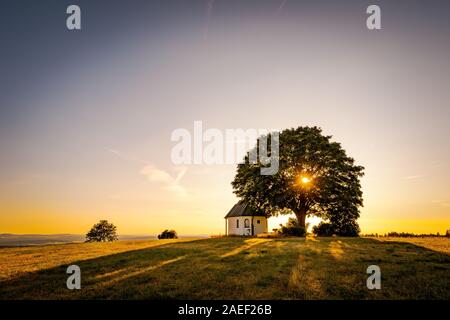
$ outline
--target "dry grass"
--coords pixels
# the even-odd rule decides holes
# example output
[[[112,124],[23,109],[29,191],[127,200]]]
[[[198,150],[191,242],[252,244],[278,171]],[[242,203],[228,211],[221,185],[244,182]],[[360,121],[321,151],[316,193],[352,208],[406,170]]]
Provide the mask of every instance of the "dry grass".
[[[440,237],[422,237],[424,238],[416,237],[413,238],[411,237],[400,238],[396,237],[385,237],[381,238],[374,238],[382,241],[386,241],[405,242],[417,245],[426,248],[433,250],[450,254],[450,238]]]
[[[178,239],[174,240],[148,240],[126,241],[119,241],[111,243],[75,243],[37,246],[0,248],[0,281],[6,279],[16,277],[22,274],[40,270],[47,269],[61,265],[68,264],[73,261],[86,260],[109,255],[133,250],[137,250],[181,241],[190,241],[193,239]]]
[[[105,244],[80,244],[0,249],[0,266],[3,277],[0,281],[0,299],[253,299],[450,299],[450,255],[410,243],[362,238],[284,238],[268,239],[231,237],[185,241],[127,241]],[[82,290],[67,290],[66,285],[66,269],[69,264],[77,264],[81,267]],[[379,265],[382,273],[382,290],[368,290],[366,286],[366,270],[369,265]]]

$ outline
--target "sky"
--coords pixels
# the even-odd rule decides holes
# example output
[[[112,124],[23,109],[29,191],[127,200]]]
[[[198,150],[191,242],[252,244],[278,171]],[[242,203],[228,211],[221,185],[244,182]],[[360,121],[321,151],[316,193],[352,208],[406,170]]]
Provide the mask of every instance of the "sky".
[[[3,0],[0,6],[0,233],[85,233],[98,219],[106,219],[117,225],[119,234],[154,234],[171,227],[181,234],[224,234],[224,217],[237,200],[230,187],[237,167],[233,164],[215,165],[176,165],[171,158],[171,132],[182,127],[193,133],[194,121],[202,121],[204,128],[230,129],[241,128],[281,129],[307,125],[320,127],[346,150],[365,170],[362,185],[364,204],[359,222],[363,233],[398,231],[411,232],[443,232],[450,227],[450,104],[450,3],[446,1],[338,1],[251,0],[85,1],[39,1]],[[81,9],[81,30],[66,29],[66,7],[77,3]],[[372,3],[381,7],[381,30],[368,30],[366,9]],[[270,228],[277,227],[284,219],[270,218]]]

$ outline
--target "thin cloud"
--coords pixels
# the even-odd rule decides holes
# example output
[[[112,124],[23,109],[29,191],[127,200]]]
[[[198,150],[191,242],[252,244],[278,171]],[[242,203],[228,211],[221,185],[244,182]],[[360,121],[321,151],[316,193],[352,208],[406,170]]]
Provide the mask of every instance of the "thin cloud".
[[[432,203],[435,204],[439,205],[443,207],[450,207],[450,202],[446,201],[438,200],[433,200]]]
[[[438,167],[442,165],[443,163],[440,161],[434,161],[430,163],[430,167]]]
[[[148,163],[148,161],[122,153],[123,152],[113,149],[109,148],[105,148],[105,150],[109,152],[122,159],[134,162],[144,163]]]
[[[175,177],[165,171],[158,168],[151,164],[148,164],[141,169],[140,173],[146,177],[150,182],[162,184],[163,189],[174,193],[180,196],[187,196],[186,190],[179,184],[188,169],[184,167],[177,168],[178,173]]]
[[[279,7],[276,12],[276,15],[279,15],[282,11],[287,2],[287,0],[282,0],[282,1]]]
[[[409,180],[418,179],[426,176],[422,174],[420,175],[413,175],[404,177],[405,180]]]
[[[175,170],[177,175],[174,177],[166,171],[159,169],[148,161],[132,156],[123,153],[123,152],[114,149],[108,148],[104,148],[109,152],[120,158],[128,161],[140,163],[146,165],[140,170],[140,174],[144,175],[150,182],[154,183],[161,184],[163,189],[176,194],[183,197],[187,195],[186,190],[179,184],[188,169],[185,167],[177,167]]]

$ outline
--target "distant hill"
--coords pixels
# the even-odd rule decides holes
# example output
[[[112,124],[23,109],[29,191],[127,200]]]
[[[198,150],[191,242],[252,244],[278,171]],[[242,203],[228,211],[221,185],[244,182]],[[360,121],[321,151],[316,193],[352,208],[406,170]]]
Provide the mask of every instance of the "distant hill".
[[[81,242],[86,238],[82,235],[70,234],[54,234],[50,235],[42,234],[0,234],[0,246],[17,246],[34,245],[51,244],[60,243],[77,242]]]
[[[77,234],[11,234],[5,233],[0,235],[0,246],[24,246],[35,245],[54,244],[63,243],[84,242],[85,238],[85,235]],[[118,235],[119,240],[149,240],[156,239],[158,235]],[[179,238],[189,238],[193,237],[198,238],[208,237],[208,235],[180,235]]]

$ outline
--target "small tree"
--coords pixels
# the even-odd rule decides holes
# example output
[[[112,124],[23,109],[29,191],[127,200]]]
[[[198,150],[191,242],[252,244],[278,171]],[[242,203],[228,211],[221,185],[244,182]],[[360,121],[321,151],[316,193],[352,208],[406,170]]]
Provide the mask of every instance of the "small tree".
[[[178,238],[177,234],[175,230],[171,230],[165,229],[159,236],[158,234],[158,239],[176,239]]]
[[[450,237],[450,230],[449,228],[446,232],[446,236],[445,234],[446,237]]]
[[[114,241],[118,239],[116,232],[116,227],[112,223],[108,223],[108,221],[106,220],[100,220],[99,223],[95,224],[91,229],[86,235],[86,242],[109,242]]]

